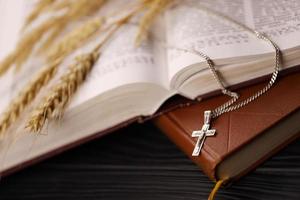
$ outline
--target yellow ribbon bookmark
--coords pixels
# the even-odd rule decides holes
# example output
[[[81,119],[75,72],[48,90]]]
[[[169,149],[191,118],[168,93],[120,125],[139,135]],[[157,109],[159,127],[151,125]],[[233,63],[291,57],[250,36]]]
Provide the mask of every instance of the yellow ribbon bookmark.
[[[226,179],[222,180],[217,181],[215,185],[208,198],[208,200],[214,200],[217,192],[222,185],[226,180]]]

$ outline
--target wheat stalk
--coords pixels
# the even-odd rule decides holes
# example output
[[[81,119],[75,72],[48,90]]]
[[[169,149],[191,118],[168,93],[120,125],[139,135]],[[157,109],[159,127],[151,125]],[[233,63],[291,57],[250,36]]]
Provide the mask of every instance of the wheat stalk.
[[[22,29],[24,30],[26,28],[42,14],[40,13],[42,13],[50,7],[48,6],[50,6],[56,1],[54,0],[39,0],[36,5],[31,12],[27,17],[24,24]]]
[[[18,118],[22,112],[34,99],[40,91],[42,87],[46,85],[52,78],[56,73],[58,67],[61,62],[61,59],[57,59],[48,66],[40,71],[34,79],[30,81],[27,85],[16,98],[12,101],[3,115],[0,122],[0,135],[2,135]]]
[[[56,21],[52,19],[45,22],[41,25],[38,27],[34,29],[29,33],[24,36],[18,43],[15,50],[8,55],[4,59],[0,64],[0,75],[2,75],[9,69],[11,65],[16,64],[16,68],[19,69],[22,64],[24,63],[31,53],[36,43],[48,30]]]
[[[57,3],[52,6],[48,9],[49,11],[54,12],[60,11],[64,9],[68,9],[73,6],[71,5],[73,4],[72,1],[74,0],[64,0],[62,1],[57,1]]]
[[[59,1],[57,5],[53,7],[54,12],[55,11],[62,9],[60,8],[64,8],[67,10],[64,15],[63,14],[52,29],[51,33],[41,46],[38,51],[40,53],[44,53],[52,45],[54,40],[62,33],[69,24],[82,18],[83,17],[92,15],[100,9],[107,1],[108,0],[80,0],[72,1],[68,0],[70,1]]]
[[[87,75],[91,70],[99,56],[98,51],[102,46],[120,26],[127,22],[132,16],[140,11],[144,8],[145,4],[125,17],[110,25],[115,25],[115,27],[107,36],[91,53],[82,55],[76,60],[75,64],[70,66],[67,73],[62,76],[59,83],[52,89],[50,93],[36,110],[30,119],[27,126],[34,132],[40,131],[47,119],[60,116],[68,103],[79,86],[85,79]],[[30,102],[32,102],[43,86],[45,86],[55,75],[58,67],[65,56],[75,50],[78,46],[84,42],[100,28],[102,23],[102,19],[96,18],[91,20],[87,23],[65,36],[58,44],[53,47],[48,56],[49,60],[53,59],[57,60],[45,69],[31,82],[27,86],[11,104],[3,116],[0,122],[0,134],[3,134],[13,122],[15,122],[21,113]],[[53,24],[56,24],[58,19],[64,19],[62,18],[53,18],[50,20],[46,21],[35,29],[23,40],[19,44],[19,48],[9,55],[0,66],[0,74],[2,68],[2,73],[6,71],[10,67],[6,67],[15,62],[19,66],[26,60],[34,46],[36,37],[41,37],[47,30],[52,28],[53,34],[55,35],[55,29],[53,29]],[[58,9],[69,7],[72,7],[71,4],[61,4],[56,5]],[[88,10],[95,9],[91,7],[80,11],[84,13]],[[149,1],[151,6],[153,10],[153,1]],[[80,0],[81,4],[87,0]],[[25,48],[29,50],[25,52],[22,52]],[[157,11],[152,11],[152,13],[157,13]],[[152,17],[157,14],[151,14]],[[61,25],[65,23],[60,23]]]
[[[100,43],[95,47],[91,53],[80,55],[82,56],[77,57],[76,62],[72,65],[70,65],[68,70],[66,74],[62,75],[59,83],[55,85],[39,106],[35,109],[26,126],[28,128],[33,132],[38,132],[41,130],[48,119],[56,118],[60,118],[66,106],[70,100],[77,89],[83,82],[99,57],[99,52],[100,48],[104,45],[121,26],[128,22],[129,19],[139,11],[137,9],[131,13],[115,22],[112,27],[108,33]]]
[[[50,61],[59,57],[64,57],[75,50],[82,44],[85,42],[100,29],[103,23],[103,18],[96,18],[90,20],[86,23],[70,32],[57,43],[52,47],[49,50],[47,57]]]
[[[4,133],[17,119],[23,110],[32,102],[39,92],[43,86],[47,85],[47,83],[55,76],[58,67],[62,60],[66,55],[74,50],[94,33],[101,25],[102,19],[97,18],[90,21],[72,32],[63,39],[54,50],[51,57],[49,66],[45,69],[38,73],[35,79],[29,83],[13,101],[9,106],[9,107],[3,115],[0,124],[0,135]]]
[[[36,132],[40,131],[44,124],[47,118],[51,118],[60,116],[63,110],[81,83],[85,80],[87,76],[94,64],[97,60],[99,56],[99,52],[93,52],[91,53],[82,55],[77,58],[75,64],[70,66],[67,73],[61,77],[60,82],[51,90],[49,95],[45,99],[40,106],[36,109],[34,113],[31,117],[27,125],[31,131]]]
[[[17,69],[19,69],[29,57],[38,43],[43,37],[46,33],[50,33],[49,35],[41,46],[39,51],[47,49],[53,42],[62,32],[70,23],[80,19],[81,18],[94,13],[100,9],[104,4],[107,0],[81,0],[71,1],[69,0],[68,8],[63,14],[58,16],[52,17],[43,22],[34,28],[29,32],[22,38],[18,42],[14,51],[13,51],[0,62],[0,76],[4,74],[9,68],[15,64]],[[48,4],[46,5],[37,4],[37,8],[33,12],[36,17],[33,17],[33,19],[29,20],[30,23],[39,15],[34,13],[40,12],[41,9],[44,10],[46,6],[53,6],[53,2],[51,5],[48,1]]]
[[[80,56],[78,60],[77,58],[76,64],[71,66],[67,74],[61,77],[61,81],[53,90],[50,94],[53,95],[48,97],[48,102],[44,102],[42,107],[49,113],[51,109],[51,104],[49,103],[49,99],[52,99],[55,94],[58,95],[62,102],[58,103],[54,98],[54,111],[55,115],[61,115],[56,113],[61,113],[74,92],[75,92],[77,88],[84,80],[87,74],[90,70],[94,63],[97,57],[97,51],[102,47],[104,43],[108,41],[114,33],[119,27],[127,22],[133,15],[137,13],[137,10],[107,26],[112,27],[114,26],[101,43],[97,45],[93,52],[87,55]],[[55,61],[46,68],[39,72],[35,79],[29,83],[26,87],[10,105],[8,109],[4,114],[0,123],[0,134],[3,134],[17,119],[23,110],[32,102],[39,92],[43,86],[47,85],[47,84],[55,75],[57,71],[59,65],[63,60],[63,55],[55,59]],[[28,122],[28,126],[31,127],[31,130],[40,130],[45,122],[45,120],[50,117],[43,112],[38,115],[34,118]],[[76,38],[76,35],[80,33],[74,30],[74,34],[70,34]],[[39,113],[38,110],[42,111],[38,108],[35,113]],[[84,38],[82,35],[78,38]],[[94,24],[98,21],[95,19]],[[68,87],[64,87],[67,83]],[[62,89],[65,89],[64,93]],[[38,118],[42,116],[44,118]]]
[[[147,9],[148,6],[148,10],[147,11],[141,19],[139,23],[139,30],[136,37],[136,45],[139,45],[144,38],[147,37],[149,27],[150,27],[156,17],[170,5],[174,0],[142,0],[142,4],[144,4]]]

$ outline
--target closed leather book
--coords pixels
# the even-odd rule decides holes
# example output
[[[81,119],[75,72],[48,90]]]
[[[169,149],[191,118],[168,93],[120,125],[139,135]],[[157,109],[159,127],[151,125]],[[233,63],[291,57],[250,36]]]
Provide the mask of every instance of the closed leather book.
[[[228,97],[221,95],[207,99],[187,107],[177,109],[160,116],[154,120],[156,125],[180,148],[214,181],[221,180],[233,181],[241,177],[288,144],[292,141],[299,137],[300,127],[300,72],[295,72],[294,74],[280,78],[272,88],[266,93],[249,104],[237,110],[223,114],[217,118],[212,120],[211,128],[216,129],[216,135],[208,137],[207,136],[199,156],[191,156],[197,139],[190,136],[194,130],[200,130],[203,124],[203,115],[204,111],[213,109],[219,106],[228,100]],[[265,86],[266,82],[237,90],[240,95],[240,100],[247,98]]]

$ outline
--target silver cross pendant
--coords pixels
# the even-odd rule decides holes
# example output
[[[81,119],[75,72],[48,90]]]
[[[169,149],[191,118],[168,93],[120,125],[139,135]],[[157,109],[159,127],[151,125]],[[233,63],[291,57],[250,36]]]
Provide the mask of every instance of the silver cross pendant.
[[[199,156],[200,153],[204,143],[207,136],[214,136],[216,132],[216,130],[214,129],[210,129],[211,111],[205,111],[204,114],[204,125],[203,125],[201,130],[197,130],[192,132],[192,137],[198,137],[198,138],[193,151],[192,156]]]

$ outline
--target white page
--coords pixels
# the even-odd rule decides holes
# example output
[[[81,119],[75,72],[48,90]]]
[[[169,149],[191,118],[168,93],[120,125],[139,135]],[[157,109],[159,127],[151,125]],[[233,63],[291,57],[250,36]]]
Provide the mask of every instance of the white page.
[[[299,25],[300,21],[299,13],[300,7],[300,1],[295,0],[285,1],[261,0],[203,0],[201,1],[188,1],[184,5],[180,5],[168,11],[166,19],[167,27],[167,35],[168,43],[174,46],[182,48],[194,48],[204,53],[209,56],[218,64],[226,64],[226,61],[221,62],[222,59],[234,58],[242,56],[253,56],[266,53],[270,53],[274,51],[270,45],[229,22],[199,9],[199,4],[203,5],[211,9],[222,13],[231,18],[259,31],[267,34],[283,51],[300,44],[300,29]],[[204,61],[197,56],[174,50],[168,50],[169,80],[180,70],[190,65]]]

